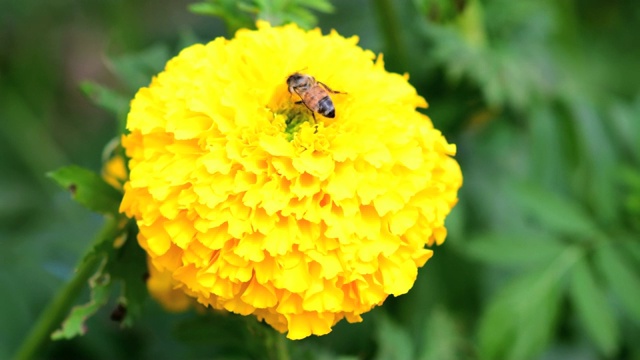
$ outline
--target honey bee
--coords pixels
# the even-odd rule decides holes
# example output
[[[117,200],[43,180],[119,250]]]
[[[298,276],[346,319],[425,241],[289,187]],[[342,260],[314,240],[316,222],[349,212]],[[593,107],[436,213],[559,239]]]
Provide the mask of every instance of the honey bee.
[[[323,83],[317,80],[312,76],[296,72],[287,77],[288,92],[295,93],[301,98],[301,101],[297,101],[296,104],[304,104],[312,113],[313,117],[315,121],[315,112],[316,112],[328,118],[335,118],[335,107],[328,93],[343,94],[343,92],[333,90]]]

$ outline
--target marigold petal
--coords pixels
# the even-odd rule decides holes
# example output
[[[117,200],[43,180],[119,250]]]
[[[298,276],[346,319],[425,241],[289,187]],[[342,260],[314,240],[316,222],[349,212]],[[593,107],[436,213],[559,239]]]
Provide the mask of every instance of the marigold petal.
[[[268,308],[273,306],[277,304],[278,299],[273,288],[259,284],[254,278],[245,290],[241,298],[244,302],[251,305],[256,308]]]
[[[328,178],[331,174],[334,168],[334,160],[326,153],[305,151],[297,157],[293,158],[293,167],[301,173],[308,173],[315,177],[319,178],[321,180]]]
[[[334,323],[334,317],[332,313],[317,314],[311,313],[304,313],[306,314],[294,315],[289,315],[288,318],[289,331],[287,335],[287,338],[294,340],[302,339],[312,334],[319,335],[323,335],[328,333],[331,331],[331,327]]]
[[[155,255],[162,255],[166,253],[169,249],[171,245],[171,237],[165,232],[163,228],[152,227],[147,231],[145,231],[146,237],[146,243],[149,251]]]

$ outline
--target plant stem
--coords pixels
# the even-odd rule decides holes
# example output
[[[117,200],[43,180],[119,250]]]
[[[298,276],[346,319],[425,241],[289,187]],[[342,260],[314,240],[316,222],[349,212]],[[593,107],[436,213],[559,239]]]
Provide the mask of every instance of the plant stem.
[[[275,346],[278,360],[290,360],[290,358],[287,346],[287,341],[284,335],[276,332],[277,331],[273,331],[276,333],[275,336],[276,337],[275,342]]]
[[[25,338],[21,345],[16,352],[13,358],[17,360],[26,360],[36,358],[38,353],[41,349],[50,339],[50,335],[61,323],[66,316],[82,290],[87,284],[88,279],[92,276],[98,265],[102,259],[100,256],[92,256],[87,259],[83,258],[80,262],[73,278],[56,294],[54,298],[43,311],[29,333]],[[117,222],[114,218],[109,218],[96,237],[94,244],[104,241],[106,238],[115,236],[117,229]]]
[[[383,33],[386,48],[390,59],[400,68],[407,68],[406,58],[405,45],[402,38],[401,27],[398,21],[397,15],[394,10],[394,6],[392,0],[374,0],[374,4],[378,14]]]

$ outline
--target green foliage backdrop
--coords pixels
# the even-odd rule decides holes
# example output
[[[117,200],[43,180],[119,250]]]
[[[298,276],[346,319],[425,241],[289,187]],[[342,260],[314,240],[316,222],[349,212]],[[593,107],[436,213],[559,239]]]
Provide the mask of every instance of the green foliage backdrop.
[[[102,217],[86,212],[44,174],[65,165],[78,164],[99,172],[103,147],[122,130],[129,100],[182,46],[230,35],[239,27],[252,27],[255,18],[338,30],[342,35],[360,35],[360,46],[384,53],[389,70],[410,74],[410,81],[431,105],[426,112],[457,148],[465,180],[458,205],[448,220],[449,237],[421,271],[413,290],[366,315],[362,324],[339,324],[330,335],[289,344],[292,358],[459,359],[599,358],[640,359],[640,173],[640,5],[632,0],[605,2],[593,0],[487,0],[215,1],[86,1],[0,1],[0,289],[0,359],[12,355],[55,292],[73,276],[74,268],[102,223]],[[148,300],[139,320],[126,330],[108,319],[118,299],[104,299],[109,304],[87,323],[87,335],[46,345],[43,358],[137,359],[142,358],[260,358],[261,354],[236,318],[219,320],[190,314],[170,315]],[[88,287],[78,300],[86,303]]]

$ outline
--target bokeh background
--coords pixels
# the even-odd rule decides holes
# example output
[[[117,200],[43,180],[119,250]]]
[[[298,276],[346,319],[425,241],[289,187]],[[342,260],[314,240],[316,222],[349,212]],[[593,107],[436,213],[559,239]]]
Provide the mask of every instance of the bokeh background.
[[[640,79],[640,3],[633,0],[600,1],[594,0],[333,0],[333,12],[313,11],[323,32],[335,29],[345,36],[359,35],[361,47],[384,53],[388,70],[410,74],[410,81],[430,104],[426,112],[451,142],[456,143],[465,181],[457,206],[447,221],[449,237],[420,273],[413,290],[366,315],[362,324],[339,324],[330,335],[292,343],[293,353],[305,357],[383,359],[640,359]],[[62,165],[75,164],[100,171],[104,146],[118,134],[118,123],[127,113],[113,110],[127,101],[184,46],[228,35],[236,25],[228,19],[197,15],[187,9],[193,2],[182,0],[115,0],[71,1],[0,0],[0,290],[0,359],[10,358],[42,310],[69,277],[103,220],[72,201],[68,194],[44,175]],[[108,319],[116,300],[88,322],[89,333],[81,338],[48,344],[42,358],[112,359],[241,358],[252,357],[219,330],[197,321],[195,313],[168,314],[150,300],[140,321],[127,330]],[[267,15],[274,19],[305,4],[320,6],[321,1],[300,1]],[[237,2],[254,6],[287,3],[278,0]],[[229,5],[239,13],[235,1],[209,1]],[[311,26],[314,18],[291,16]]]

